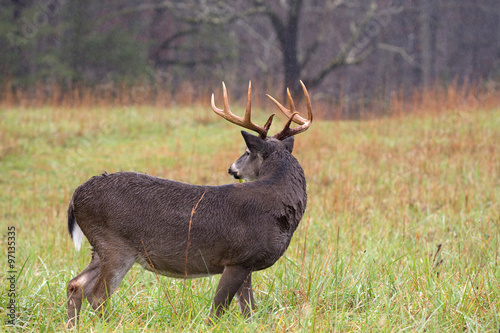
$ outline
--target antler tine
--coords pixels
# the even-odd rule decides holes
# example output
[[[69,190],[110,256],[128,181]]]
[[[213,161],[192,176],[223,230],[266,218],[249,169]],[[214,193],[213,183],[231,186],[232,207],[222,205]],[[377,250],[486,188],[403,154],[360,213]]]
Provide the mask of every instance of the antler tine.
[[[295,112],[295,108],[293,100],[291,96],[291,94],[289,88],[287,88],[287,96],[289,101],[290,107],[290,113],[293,115]]]
[[[268,131],[272,123],[273,117],[275,116],[274,112],[273,114],[271,114],[264,126],[264,128],[267,132]]]
[[[287,95],[289,100],[290,106],[290,110],[286,109],[283,105],[281,105],[278,101],[268,94],[267,95],[276,105],[286,117],[290,119],[295,110],[294,104],[289,90],[287,87]],[[293,122],[299,125],[303,125],[307,122],[309,118],[312,118],[312,113],[310,113],[310,102],[307,104],[308,108],[308,119],[303,118],[300,114],[294,117],[294,121]],[[306,99],[306,101],[309,101],[309,96],[305,87],[305,86],[302,81],[299,82],[301,83]]]
[[[306,105],[308,113],[308,119],[310,123],[312,123],[313,117],[312,111],[312,107],[309,95],[304,83],[301,80],[300,83],[303,89],[304,94],[306,101]],[[309,125],[310,127],[310,124]]]
[[[251,121],[251,81],[249,84],[247,99],[247,104],[245,113],[244,117],[240,117],[235,115],[230,111],[229,106],[226,87],[223,81],[222,83],[223,87],[223,95],[224,109],[222,110],[215,106],[214,98],[214,94],[212,94],[211,103],[212,108],[215,113],[232,123],[253,131],[257,132],[262,139],[266,138],[269,127],[272,120],[273,114],[268,120],[264,128],[259,126],[255,124]]]
[[[250,118],[251,116],[251,81],[249,81],[248,91],[247,96],[247,105],[246,107],[244,119],[249,122],[251,122]]]
[[[303,132],[309,128],[313,120],[312,109],[310,98],[304,83],[300,81],[305,96],[308,113],[308,118],[306,119],[300,116],[298,112],[296,112],[289,90],[287,88],[287,92],[290,104],[290,111],[284,107],[272,97],[268,95],[268,96],[289,119],[285,126],[283,130],[275,135],[274,138],[281,140],[300,133]],[[290,129],[291,121],[300,125],[296,128]]]

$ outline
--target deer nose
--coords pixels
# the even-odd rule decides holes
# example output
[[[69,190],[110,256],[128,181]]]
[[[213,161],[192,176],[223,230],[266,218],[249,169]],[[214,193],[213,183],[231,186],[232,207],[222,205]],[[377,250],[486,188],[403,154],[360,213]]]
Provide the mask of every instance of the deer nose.
[[[233,168],[229,168],[228,171],[228,173],[236,179],[240,179],[240,176],[239,178],[238,173],[237,171],[232,169]]]

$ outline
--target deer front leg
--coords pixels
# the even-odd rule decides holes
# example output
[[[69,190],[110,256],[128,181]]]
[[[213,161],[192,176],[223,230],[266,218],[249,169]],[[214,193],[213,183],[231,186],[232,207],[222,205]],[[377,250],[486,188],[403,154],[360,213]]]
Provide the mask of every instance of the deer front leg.
[[[251,269],[235,266],[230,267],[226,267],[221,277],[217,287],[213,305],[210,314],[210,319],[218,318],[222,316],[236,293],[240,290],[240,288],[246,281],[250,281],[251,273]]]
[[[253,297],[253,293],[251,279],[251,272],[243,282],[238,291],[236,295],[239,302],[239,304],[242,314],[247,318],[251,316],[252,310],[256,309],[255,302]]]

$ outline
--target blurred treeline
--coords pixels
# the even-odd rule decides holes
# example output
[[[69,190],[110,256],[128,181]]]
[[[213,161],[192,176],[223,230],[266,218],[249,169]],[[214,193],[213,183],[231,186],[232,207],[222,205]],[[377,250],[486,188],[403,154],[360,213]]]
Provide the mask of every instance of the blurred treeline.
[[[78,87],[89,87],[94,91],[116,94],[118,88],[147,87],[148,91],[167,91],[175,97],[191,89],[191,94],[206,94],[219,87],[222,80],[231,84],[231,92],[238,97],[244,95],[248,79],[256,82],[259,90],[283,97],[285,87],[300,95],[298,80],[302,79],[317,100],[332,104],[389,99],[396,94],[409,94],[416,89],[452,84],[456,86],[495,89],[500,77],[500,1],[496,0],[317,0],[229,1],[207,0],[171,1],[149,0],[95,1],[73,0],[0,0],[0,80],[2,95],[19,92],[50,95],[57,86],[60,94]]]

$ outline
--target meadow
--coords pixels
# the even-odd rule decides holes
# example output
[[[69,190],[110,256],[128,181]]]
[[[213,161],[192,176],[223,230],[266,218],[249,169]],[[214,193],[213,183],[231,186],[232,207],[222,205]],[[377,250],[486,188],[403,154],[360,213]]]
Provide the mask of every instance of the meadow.
[[[428,112],[354,121],[327,121],[316,118],[308,132],[296,136],[294,154],[305,169],[309,199],[306,213],[285,255],[273,267],[253,274],[253,285],[258,308],[251,320],[244,320],[234,300],[229,310],[214,326],[205,323],[219,277],[183,281],[154,275],[134,266],[111,299],[109,322],[99,319],[86,301],[82,310],[78,332],[229,332],[351,332],[498,332],[500,328],[500,269],[499,265],[500,205],[500,107],[491,108],[449,108],[441,112]],[[194,107],[115,106],[63,107],[37,106],[4,106],[0,108],[0,165],[1,263],[0,315],[4,331],[11,332],[66,332],[66,283],[87,265],[90,259],[90,246],[86,240],[78,253],[75,249],[67,231],[66,209],[74,189],[92,176],[103,172],[134,171],[196,184],[218,185],[237,181],[227,175],[227,168],[245,150],[239,129],[213,114],[208,103]],[[15,226],[16,321],[14,326],[5,325],[8,316],[8,227]],[[257,123],[265,122],[267,111],[256,109],[252,112]],[[285,119],[279,117],[269,132],[280,130]],[[243,110],[234,106],[235,113],[241,114]]]

